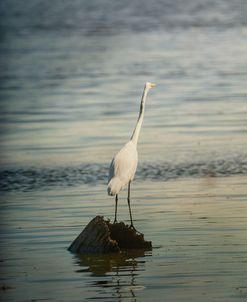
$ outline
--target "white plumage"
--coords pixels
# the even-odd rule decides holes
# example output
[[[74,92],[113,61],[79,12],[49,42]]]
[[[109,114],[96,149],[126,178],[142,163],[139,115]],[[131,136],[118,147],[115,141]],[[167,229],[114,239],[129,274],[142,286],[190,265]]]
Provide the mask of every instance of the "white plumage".
[[[133,180],[136,171],[138,160],[138,155],[136,145],[131,141],[127,142],[123,148],[119,151],[113,159],[111,163],[109,171],[108,186],[108,195],[114,196],[119,193],[121,189],[126,186],[129,182]]]
[[[117,220],[117,210],[118,194],[128,183],[128,203],[131,222],[131,226],[133,227],[132,215],[130,205],[130,183],[134,178],[137,166],[138,160],[137,145],[142,123],[143,122],[145,107],[145,103],[148,91],[156,85],[152,83],[148,82],[144,85],[144,89],[141,101],[140,108],[139,116],[133,133],[129,142],[126,143],[120,151],[116,154],[111,163],[109,171],[108,184],[107,190],[109,195],[116,196],[115,201],[116,201],[115,208],[115,218],[114,222],[118,221]]]

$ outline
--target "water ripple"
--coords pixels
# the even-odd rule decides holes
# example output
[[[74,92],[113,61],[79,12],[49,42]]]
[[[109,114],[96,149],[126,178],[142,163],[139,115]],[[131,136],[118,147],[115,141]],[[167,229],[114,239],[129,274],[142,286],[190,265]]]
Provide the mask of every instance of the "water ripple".
[[[246,19],[245,10],[241,8],[243,5],[241,0],[230,1],[231,0],[211,1],[198,1],[188,0],[184,1],[176,0],[172,1],[166,0],[153,2],[151,6],[149,1],[135,2],[127,0],[119,2],[113,2],[109,0],[102,1],[82,1],[68,2],[40,0],[26,1],[25,3],[15,0],[11,1],[12,5],[9,4],[9,1],[5,0],[2,4],[1,17],[4,21],[4,32],[15,32],[21,34],[28,32],[43,32],[47,33],[54,32],[59,32],[63,34],[78,32],[85,35],[106,35],[118,33],[123,31],[142,32],[146,32],[153,29],[199,27],[210,27],[214,26],[223,28],[246,25]]]
[[[61,187],[78,186],[82,184],[89,184],[93,185],[97,183],[106,183],[108,175],[108,165],[102,164],[85,164],[85,165],[65,167],[47,168],[6,168],[0,170],[0,190],[5,192],[10,191],[25,191],[42,190],[57,187]],[[148,163],[141,164],[138,169],[136,176],[137,179],[142,180],[149,180],[166,181],[170,179],[174,179],[188,177],[213,177],[239,175],[247,175],[247,156],[237,156],[239,157],[228,159],[219,159],[204,161],[190,162],[174,163],[170,162]]]

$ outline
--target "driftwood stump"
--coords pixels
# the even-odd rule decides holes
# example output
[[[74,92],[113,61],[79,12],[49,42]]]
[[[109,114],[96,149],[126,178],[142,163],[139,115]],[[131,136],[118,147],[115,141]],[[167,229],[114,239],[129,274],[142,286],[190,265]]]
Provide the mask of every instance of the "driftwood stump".
[[[140,233],[135,230],[122,222],[112,224],[109,220],[104,220],[104,216],[97,216],[91,220],[85,228],[79,235],[72,243],[68,249],[72,252],[81,254],[92,253],[107,253],[118,252],[123,249],[141,249],[152,250],[152,243],[144,240],[144,236]]]

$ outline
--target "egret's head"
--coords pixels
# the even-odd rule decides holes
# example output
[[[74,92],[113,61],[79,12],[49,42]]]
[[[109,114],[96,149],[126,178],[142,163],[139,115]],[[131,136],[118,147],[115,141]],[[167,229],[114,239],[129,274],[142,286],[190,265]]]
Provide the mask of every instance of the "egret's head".
[[[146,88],[149,89],[153,88],[157,85],[155,84],[150,82],[146,82]]]

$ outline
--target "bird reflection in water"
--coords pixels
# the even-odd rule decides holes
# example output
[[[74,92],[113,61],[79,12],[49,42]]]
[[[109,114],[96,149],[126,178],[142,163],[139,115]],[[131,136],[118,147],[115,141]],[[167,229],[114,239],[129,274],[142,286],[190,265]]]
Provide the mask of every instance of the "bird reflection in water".
[[[93,293],[101,298],[109,299],[110,298],[115,299],[112,301],[123,301],[126,299],[133,302],[137,301],[136,292],[144,289],[144,286],[137,283],[137,278],[141,271],[145,271],[145,257],[152,255],[151,251],[139,250],[128,250],[120,253],[112,254],[88,255],[77,255],[76,258],[77,264],[83,267],[76,272],[88,274],[93,280],[89,282],[88,287],[94,287]],[[94,288],[98,286],[98,290]]]

